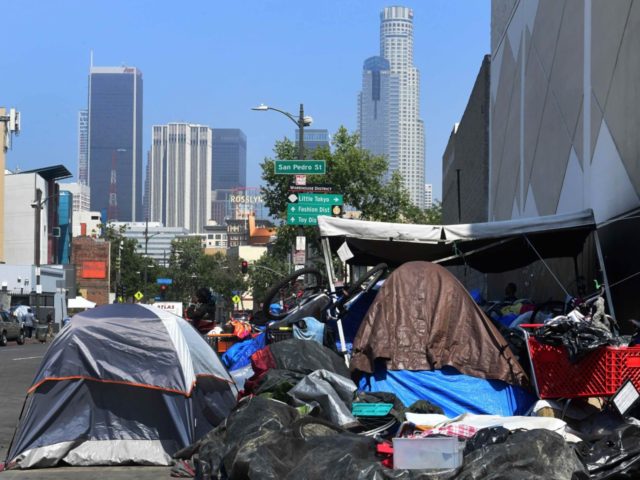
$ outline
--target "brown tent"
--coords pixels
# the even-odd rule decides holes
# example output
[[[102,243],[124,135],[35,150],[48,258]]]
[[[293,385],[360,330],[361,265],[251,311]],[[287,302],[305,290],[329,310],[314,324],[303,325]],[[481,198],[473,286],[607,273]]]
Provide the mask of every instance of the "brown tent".
[[[384,283],[363,320],[355,339],[351,369],[373,374],[375,359],[384,359],[388,370],[436,370],[448,365],[464,374],[481,378],[501,380],[513,385],[528,385],[528,377],[498,330],[476,304],[458,280],[443,267],[433,263],[416,261],[404,264],[395,270]]]

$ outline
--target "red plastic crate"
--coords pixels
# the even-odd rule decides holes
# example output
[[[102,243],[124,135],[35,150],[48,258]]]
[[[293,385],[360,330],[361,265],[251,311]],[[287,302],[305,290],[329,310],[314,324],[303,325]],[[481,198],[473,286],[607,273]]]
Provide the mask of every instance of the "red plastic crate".
[[[528,337],[529,352],[535,379],[537,391],[540,398],[569,398],[614,395],[626,380],[631,380],[636,387],[640,390],[640,347],[603,347],[591,352],[574,364],[570,363],[565,348],[552,346],[540,343],[533,337]]]

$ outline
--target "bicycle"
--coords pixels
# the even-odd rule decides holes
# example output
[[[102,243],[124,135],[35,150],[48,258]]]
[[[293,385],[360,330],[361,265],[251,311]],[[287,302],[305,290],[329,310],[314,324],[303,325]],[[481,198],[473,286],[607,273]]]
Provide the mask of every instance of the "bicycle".
[[[387,264],[381,263],[372,268],[350,285],[346,285],[340,290],[330,291],[322,285],[322,273],[316,268],[304,268],[296,271],[283,279],[267,291],[263,304],[262,313],[266,319],[276,321],[267,328],[272,332],[268,337],[272,342],[282,338],[273,333],[283,329],[289,332],[294,324],[304,327],[301,323],[305,317],[313,317],[325,324],[331,321],[336,321],[341,345],[345,345],[341,323],[347,304],[361,294],[369,291],[382,277],[388,269]],[[279,312],[274,308],[275,304],[279,306]]]

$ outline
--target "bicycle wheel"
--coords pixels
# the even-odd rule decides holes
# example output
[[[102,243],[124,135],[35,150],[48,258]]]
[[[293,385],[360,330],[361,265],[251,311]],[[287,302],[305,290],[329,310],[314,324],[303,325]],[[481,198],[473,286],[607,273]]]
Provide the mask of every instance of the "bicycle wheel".
[[[335,303],[335,308],[339,310],[343,308],[345,304],[356,296],[357,294],[366,292],[370,290],[384,274],[388,268],[387,264],[383,263],[380,263],[360,277],[351,285],[344,289],[341,298]]]
[[[284,278],[267,292],[264,299],[262,311],[267,318],[274,320],[282,319],[297,310],[321,290],[321,272],[314,268],[304,268],[294,272],[288,276]],[[280,305],[281,309],[280,313],[272,311],[270,307],[274,303]],[[311,276],[312,280],[311,284],[305,285],[305,279],[299,279],[303,276]]]

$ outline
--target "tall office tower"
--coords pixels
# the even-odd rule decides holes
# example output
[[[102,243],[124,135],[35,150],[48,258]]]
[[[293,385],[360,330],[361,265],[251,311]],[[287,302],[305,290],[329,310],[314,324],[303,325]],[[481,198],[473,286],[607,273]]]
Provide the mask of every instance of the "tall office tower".
[[[399,114],[398,93],[399,87],[398,83],[399,77],[391,74],[389,61],[379,56],[374,56],[365,60],[363,68],[363,87],[358,100],[358,121],[361,146],[376,155],[385,155],[389,163],[389,173],[398,169],[399,146],[400,140],[398,133]]]
[[[212,219],[219,224],[223,224],[226,218],[233,217],[232,207],[229,198],[236,190],[246,188],[246,135],[239,129],[213,128],[212,167],[211,187],[213,191]]]
[[[325,147],[330,148],[330,137],[327,129],[317,129],[305,128],[303,132],[303,136],[304,148],[307,153],[306,157],[311,159],[311,154],[318,148]],[[299,129],[295,129],[295,143],[298,144],[299,134]]]
[[[201,233],[210,217],[211,199],[212,129],[206,126],[181,123],[169,123],[171,124],[152,127],[152,137],[151,164],[149,171],[150,178],[149,183],[150,188],[149,197],[150,221],[162,222],[167,227],[184,227],[192,233]]]
[[[88,185],[88,110],[84,109],[79,111],[78,118],[78,183],[85,185]]]
[[[363,76],[363,89],[359,97],[359,129],[361,137],[361,146],[377,154],[384,153],[389,160],[391,171],[398,170],[401,174],[412,201],[417,206],[424,207],[425,161],[424,136],[424,125],[419,116],[419,73],[413,64],[413,11],[405,6],[385,7],[381,13],[380,48],[380,57],[372,57],[366,61]],[[377,107],[386,108],[386,112],[378,112]]]
[[[134,221],[142,219],[142,110],[143,84],[141,71],[134,67],[91,67],[89,79],[89,141],[88,178],[91,191],[91,210],[100,211],[107,220]]]
[[[232,189],[240,187],[246,187],[246,135],[239,129],[213,128],[213,170],[211,188],[215,190],[220,189]]]

